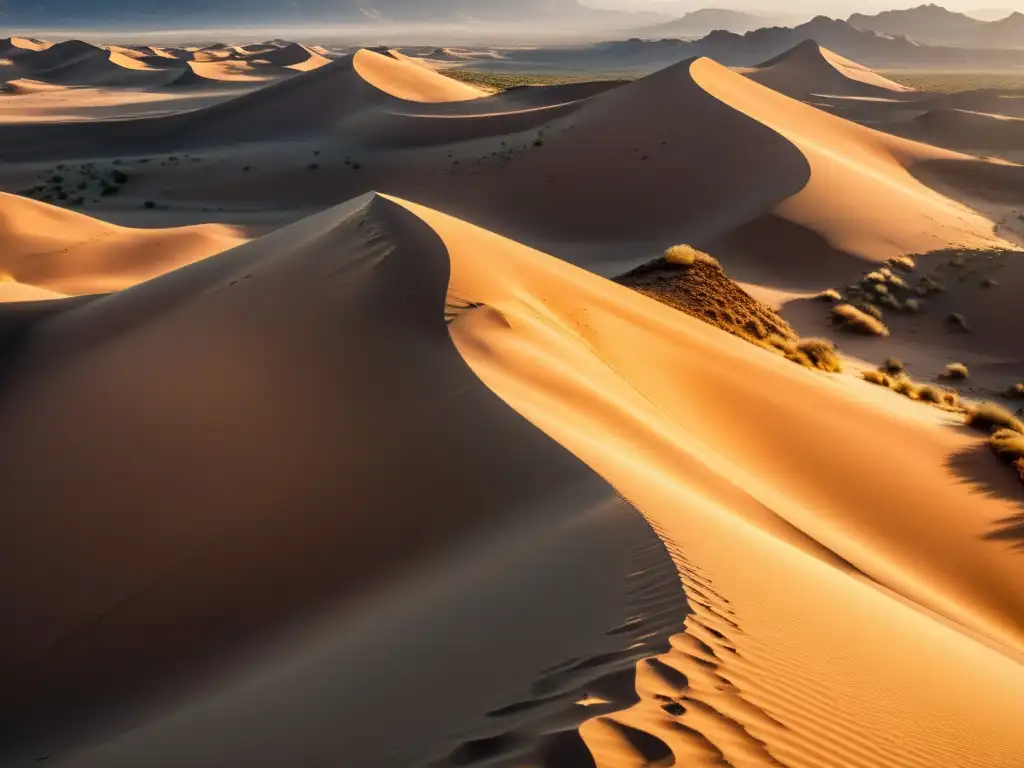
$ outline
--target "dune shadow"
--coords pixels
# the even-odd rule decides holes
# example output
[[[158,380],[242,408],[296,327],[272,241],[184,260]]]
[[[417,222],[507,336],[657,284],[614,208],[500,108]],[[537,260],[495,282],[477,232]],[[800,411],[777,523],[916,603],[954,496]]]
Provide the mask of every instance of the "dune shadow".
[[[978,444],[953,454],[947,460],[946,464],[951,473],[970,486],[971,490],[990,498],[1013,504],[1018,509],[1013,515],[992,521],[992,528],[983,535],[984,540],[1006,543],[1013,549],[1024,555],[1024,488],[1011,470],[997,459],[985,444]]]

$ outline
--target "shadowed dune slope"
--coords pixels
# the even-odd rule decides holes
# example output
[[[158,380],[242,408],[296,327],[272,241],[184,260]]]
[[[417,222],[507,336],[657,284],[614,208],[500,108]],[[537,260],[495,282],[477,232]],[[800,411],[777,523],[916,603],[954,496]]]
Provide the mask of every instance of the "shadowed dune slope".
[[[647,524],[603,480],[495,397],[465,364],[446,331],[445,299],[450,267],[443,243],[418,217],[393,202],[367,196],[145,284],[22,324],[16,344],[4,347],[0,477],[14,506],[0,522],[11,555],[0,564],[0,600],[8,627],[0,641],[0,750],[5,766],[47,760],[65,766],[165,766],[250,764],[312,766],[331,761],[397,766],[458,751],[461,740],[492,736],[496,721],[485,714],[537,698],[536,711],[515,720],[524,740],[531,721],[562,711],[563,725],[548,722],[535,736],[566,729],[586,681],[630,671],[637,658],[669,649],[646,604],[681,623],[687,604],[668,554]],[[398,702],[411,697],[431,705],[390,744],[381,737],[409,718]]]
[[[0,281],[0,300],[20,300],[43,291],[66,295],[110,292],[144,281],[238,245],[246,239],[234,227],[210,224],[168,229],[132,229],[116,226],[84,215],[32,200],[0,193]]]

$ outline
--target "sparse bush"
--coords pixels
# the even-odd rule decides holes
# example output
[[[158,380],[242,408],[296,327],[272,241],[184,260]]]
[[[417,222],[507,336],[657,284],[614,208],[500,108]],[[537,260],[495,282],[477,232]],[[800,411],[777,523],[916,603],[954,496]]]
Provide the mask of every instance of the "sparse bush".
[[[814,368],[830,373],[838,373],[842,371],[842,363],[833,343],[824,339],[811,338],[801,340],[794,344],[786,354],[787,359],[810,368]]]
[[[987,289],[995,287],[998,287],[999,283],[992,278],[986,277],[981,281],[980,286],[982,288]]]
[[[880,297],[879,302],[882,306],[897,312],[902,311],[904,307],[898,299],[891,295],[884,295]]]
[[[889,260],[889,262],[892,266],[907,272],[913,271],[916,267],[915,261],[910,256],[898,256]]]
[[[935,404],[942,404],[945,394],[939,387],[932,385],[923,385],[917,392],[918,399],[924,402]]]
[[[947,365],[944,372],[940,374],[940,378],[951,380],[966,380],[969,376],[969,370],[965,364],[957,362],[955,362]]]
[[[983,432],[990,433],[1000,429],[1010,430],[1020,433],[1024,433],[1024,423],[1019,420],[1007,409],[995,403],[989,402],[983,402],[969,410],[966,421],[967,426]]]
[[[143,203],[143,207],[146,209],[155,209],[156,205],[155,201],[149,200],[148,200]]]
[[[1024,381],[1010,386],[1005,392],[1005,396],[1010,399],[1024,399]]]
[[[842,296],[836,289],[828,289],[820,293],[816,298],[817,300],[825,302],[837,302],[842,301]]]
[[[880,368],[881,371],[890,374],[894,374],[903,373],[905,369],[904,363],[896,357],[888,357]]]
[[[894,391],[911,399],[918,400],[921,387],[910,379],[906,377],[898,377],[892,379],[892,383],[891,387]]]
[[[994,453],[1001,458],[1014,462],[1024,459],[1024,434],[1008,429],[997,430],[991,437],[989,443]]]
[[[119,184],[123,184],[127,182],[128,176],[122,171],[118,170],[114,170],[111,174],[111,179],[114,183]]]
[[[904,301],[903,306],[904,311],[914,314],[919,313],[923,308],[923,302],[921,299],[909,298]]]
[[[871,370],[866,370],[861,373],[862,378],[870,383],[888,388],[891,387],[891,379],[887,374],[881,371]]]
[[[963,332],[969,332],[970,329],[963,315],[956,313],[950,313],[946,319],[947,325],[952,329]]]
[[[865,302],[856,306],[863,312],[878,320],[883,320],[883,314],[880,308],[869,302]]]
[[[879,320],[849,304],[841,304],[834,307],[832,311],[833,323],[843,329],[867,335],[885,337],[889,336],[889,329]]]

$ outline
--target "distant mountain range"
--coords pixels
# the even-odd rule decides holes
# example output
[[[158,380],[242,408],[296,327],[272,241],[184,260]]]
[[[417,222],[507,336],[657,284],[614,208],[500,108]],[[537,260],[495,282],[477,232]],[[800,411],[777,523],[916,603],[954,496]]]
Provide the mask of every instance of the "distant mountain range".
[[[493,68],[513,68],[525,63],[534,68],[600,68],[612,71],[649,70],[692,57],[707,56],[729,66],[752,66],[777,56],[807,41],[812,41],[847,58],[876,69],[959,69],[1024,68],[1024,49],[987,49],[926,45],[901,36],[886,35],[860,29],[845,21],[820,16],[795,27],[767,27],[741,34],[719,30],[696,40],[663,39],[651,40],[636,38],[571,49],[541,49],[517,53],[505,64],[495,64]]]
[[[716,30],[725,30],[738,33],[747,32],[782,22],[782,19],[775,19],[740,11],[725,9],[707,8],[683,14],[680,18],[635,30],[634,34],[640,37],[650,38],[687,37],[700,37]]]
[[[905,36],[913,40],[933,45],[956,46],[978,48],[1024,48],[1024,14],[1016,11],[998,20],[984,21],[965,14],[953,12],[933,3],[906,10],[887,11],[873,16],[855,14],[849,17],[848,22],[859,29],[883,34]]]
[[[540,23],[555,21],[570,21],[587,24],[625,27],[668,18],[659,14],[591,9],[576,0],[403,0],[173,0],[34,0],[0,0],[0,24],[47,27],[63,26],[82,27],[129,26],[133,24],[156,24],[178,28],[196,24],[229,22],[234,25],[249,25],[271,21],[292,23],[313,22],[509,22]]]

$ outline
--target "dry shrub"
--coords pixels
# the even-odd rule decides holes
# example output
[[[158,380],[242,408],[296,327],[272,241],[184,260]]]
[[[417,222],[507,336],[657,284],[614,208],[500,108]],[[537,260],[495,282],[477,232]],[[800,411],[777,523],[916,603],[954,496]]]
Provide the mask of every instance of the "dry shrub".
[[[831,373],[838,373],[842,371],[841,360],[832,342],[824,339],[811,338],[801,340],[792,345],[786,352],[787,359],[805,366]]]
[[[862,378],[866,381],[870,383],[888,388],[890,388],[892,383],[890,377],[885,373],[881,371],[871,370],[866,370],[861,373]]]
[[[902,373],[905,369],[904,363],[897,358],[889,356],[879,369],[889,374],[895,374]]]
[[[920,399],[919,394],[921,390],[920,386],[910,379],[906,377],[893,378],[891,387],[894,391],[911,399],[916,400]]]
[[[903,307],[904,311],[914,314],[918,313],[923,309],[924,303],[921,299],[909,298],[904,301]]]
[[[889,264],[893,267],[900,269],[907,272],[913,271],[916,267],[915,261],[910,256],[898,256],[889,260]]]
[[[940,374],[940,378],[951,380],[965,380],[969,378],[969,370],[963,363],[955,362],[947,365],[944,372]]]
[[[1012,463],[1024,459],[1024,434],[1008,429],[996,431],[991,437],[989,443],[994,453],[998,456]]]
[[[889,329],[879,320],[849,304],[842,304],[834,307],[832,311],[833,323],[842,329],[867,335],[885,337],[889,336]]]
[[[1019,420],[1008,410],[1002,406],[991,402],[982,402],[968,411],[966,422],[967,426],[983,432],[990,433],[999,430],[1009,430],[1024,434],[1024,423]]]
[[[1010,386],[1005,392],[1005,396],[1010,399],[1024,399],[1024,381]]]
[[[861,303],[857,308],[878,320],[883,320],[883,314],[880,308],[873,304],[869,303]]]
[[[836,289],[827,289],[816,297],[817,300],[825,302],[838,302],[842,301],[842,296]]]

